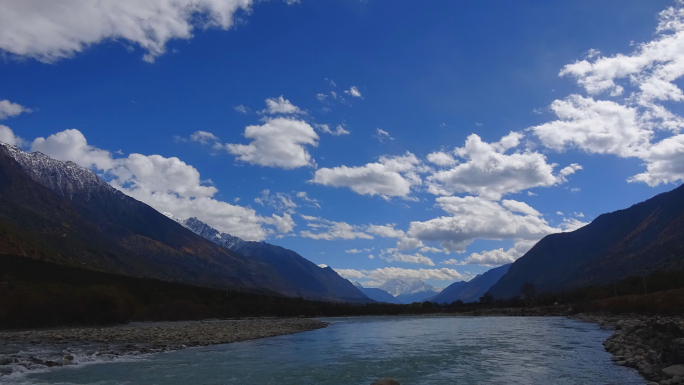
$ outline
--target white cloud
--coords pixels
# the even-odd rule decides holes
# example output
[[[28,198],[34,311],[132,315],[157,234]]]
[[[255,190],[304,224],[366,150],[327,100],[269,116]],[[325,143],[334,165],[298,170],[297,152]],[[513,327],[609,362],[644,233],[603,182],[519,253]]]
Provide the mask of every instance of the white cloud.
[[[369,225],[367,229],[369,233],[383,237],[390,238],[401,238],[405,237],[405,232],[399,229],[395,229],[393,224],[389,224],[385,225]]]
[[[507,239],[538,240],[548,234],[561,231],[550,226],[535,210],[521,202],[507,201],[506,206],[527,212],[527,214],[518,215],[501,204],[478,197],[466,196],[468,197],[438,197],[437,201],[439,206],[450,215],[444,216],[421,222],[417,221],[411,222],[407,236],[424,241],[436,241],[441,243],[442,248],[448,251],[464,252],[466,247],[476,239],[488,239],[492,240]]]
[[[516,260],[521,257],[535,245],[538,241],[523,240],[519,240],[515,242],[514,246],[505,251],[501,248],[488,251],[484,251],[480,253],[473,253],[462,261],[452,259],[442,262],[442,263],[450,265],[473,265],[498,266],[514,262]]]
[[[318,125],[315,125],[316,128],[322,132],[333,135],[334,136],[349,135],[350,133],[349,131],[345,129],[342,125],[338,125],[334,131],[330,129],[328,125],[326,124],[322,124]]]
[[[376,128],[376,134],[373,136],[378,139],[380,143],[384,143],[386,139],[387,140],[394,140],[394,138],[386,131],[379,128]]]
[[[580,221],[574,218],[564,218],[563,223],[561,223],[560,228],[565,232],[570,232],[578,229],[587,225],[589,223]]]
[[[542,153],[528,151],[516,152],[507,156],[506,152],[518,146],[523,135],[519,133],[511,132],[498,142],[490,143],[483,142],[478,135],[472,134],[467,138],[464,147],[455,149],[453,154],[467,161],[448,169],[436,171],[428,177],[428,191],[437,195],[451,195],[458,192],[465,192],[479,195],[488,199],[497,200],[504,194],[518,192],[532,187],[551,186],[565,181],[564,177],[559,177],[553,173],[555,165],[547,163],[546,158]]]
[[[383,156],[375,163],[371,163],[358,167],[341,166],[332,168],[322,168],[317,170],[311,182],[334,187],[347,187],[358,194],[374,196],[379,195],[385,198],[398,196],[407,197],[411,192],[412,187],[423,183],[418,173],[426,171],[415,155],[408,152],[402,156]]]
[[[562,215],[560,216],[564,215],[563,212],[559,211],[558,210],[556,214],[558,215]]]
[[[304,146],[308,145],[317,146],[319,137],[307,122],[288,118],[276,118],[265,122],[262,126],[254,125],[245,128],[244,137],[254,140],[248,145],[236,144],[225,144],[225,149],[234,155],[240,160],[249,163],[269,167],[277,167],[288,169],[313,165],[314,161]]]
[[[13,131],[8,127],[0,124],[0,141],[11,145],[16,146],[22,147],[25,143],[23,139],[15,135]]]
[[[252,0],[148,0],[144,1],[122,0],[104,0],[94,1],[68,0],[60,1],[22,0],[22,1],[0,1],[0,49],[13,55],[33,58],[45,62],[51,62],[70,57],[90,46],[108,40],[119,40],[139,45],[145,51],[144,60],[151,62],[166,51],[166,42],[172,39],[191,39],[195,27],[228,29],[233,26],[233,15],[240,9],[249,12]]]
[[[513,200],[503,200],[501,203],[502,206],[513,212],[521,213],[527,215],[538,216],[542,216],[539,212],[525,203]]]
[[[37,138],[32,145],[32,151],[39,151],[59,160],[72,161],[84,167],[100,170],[110,179],[110,184],[124,193],[149,205],[161,212],[169,212],[182,220],[195,216],[218,230],[249,240],[264,240],[272,230],[263,225],[274,225],[280,233],[291,232],[294,224],[289,215],[265,217],[260,216],[251,208],[229,204],[212,198],[218,191],[215,187],[205,185],[202,181],[198,170],[175,157],[167,158],[157,155],[131,154],[127,157],[114,159],[110,152],[89,145],[80,130],[71,129],[52,135],[47,138]]]
[[[296,192],[296,196],[301,199],[308,203],[309,203],[309,205],[317,208],[321,208],[321,207],[318,200],[314,198],[309,197],[306,192],[302,191]]]
[[[357,279],[369,279],[383,284],[386,280],[396,278],[414,278],[424,280],[430,279],[441,280],[468,280],[473,277],[469,275],[460,273],[456,270],[448,268],[434,269],[408,269],[392,267],[386,267],[373,270],[339,269],[334,269],[337,273],[346,278]]]
[[[247,107],[243,105],[237,105],[239,106],[234,106],[233,109],[237,112],[243,114],[248,114],[250,111],[251,110]]]
[[[389,262],[402,262],[418,264],[423,264],[431,266],[435,265],[433,261],[429,258],[419,253],[416,253],[412,255],[403,254],[398,252],[394,252],[384,259]]]
[[[297,114],[307,114],[303,111],[282,96],[276,98],[266,99],[266,109],[262,110],[261,113],[266,114],[286,114],[290,115]]]
[[[95,168],[99,170],[111,170],[115,166],[110,152],[96,148],[87,144],[86,138],[79,130],[73,129],[70,129],[51,135],[47,138],[40,137],[34,140],[31,147],[32,152],[39,151],[53,158],[64,161],[72,161],[84,167],[91,168]]]
[[[28,108],[22,106],[16,103],[13,103],[7,100],[0,100],[0,120],[6,119],[9,117],[20,115],[22,113],[29,113],[33,111]],[[0,25],[0,32],[2,28]],[[2,38],[0,35],[0,41]],[[2,5],[0,5],[1,10]]]
[[[345,91],[345,93],[353,97],[362,98],[362,96],[360,92],[356,86],[352,86],[350,89]]]
[[[527,195],[530,196],[536,196],[538,195],[530,191],[527,191]]]
[[[663,183],[673,183],[679,180],[684,180],[684,135],[678,135],[664,139],[650,148],[648,154],[645,154],[642,158],[647,161],[647,170],[628,179],[629,182],[643,182],[653,187]]]
[[[638,158],[645,162],[646,171],[629,178],[628,182],[642,182],[652,186],[684,180],[684,173],[681,165],[684,158],[684,149],[680,132],[684,125],[684,119],[669,108],[684,102],[684,92],[678,87],[684,71],[684,2],[678,1],[675,6],[667,8],[659,14],[659,23],[652,40],[636,45],[634,50],[627,54],[619,53],[612,56],[602,56],[598,50],[590,50],[586,58],[565,66],[559,75],[573,77],[589,96],[571,95],[565,99],[553,101],[550,108],[559,119],[528,129],[535,133],[546,147],[559,151],[576,148],[586,152]],[[607,93],[614,100],[594,100]]]
[[[454,159],[451,155],[444,152],[435,152],[428,154],[427,159],[430,162],[439,166],[450,166],[459,162]]]
[[[318,93],[316,97],[317,99],[318,100],[322,102],[326,100],[328,96],[327,94]]]
[[[300,232],[300,236],[320,240],[331,240],[342,239],[349,240],[358,238],[363,239],[373,239],[373,236],[365,233],[361,227],[350,225],[344,222],[336,222],[317,217],[302,215],[301,217],[307,221],[307,226],[314,231],[306,230]]]
[[[576,212],[573,214],[577,217],[582,218],[586,216],[581,212],[578,213]]]
[[[296,208],[298,207],[289,194],[279,192],[274,194],[270,194],[270,190],[266,189],[262,191],[260,196],[254,199],[255,202],[260,204],[263,206],[271,207],[279,212],[285,212],[283,213],[293,214]]]
[[[372,250],[367,248],[365,249],[360,249],[362,250],[357,249],[353,249],[345,250],[345,253],[356,254],[366,252],[368,252]]]
[[[216,142],[220,139],[219,138],[213,134],[209,132],[203,131],[196,131],[190,136],[190,140],[198,142],[202,144],[206,144],[210,142]]]
[[[560,119],[530,128],[546,147],[559,151],[574,147],[593,153],[617,155],[623,157],[638,156],[648,144],[653,133],[641,120],[636,108],[624,106],[612,101],[595,100],[577,95],[571,95],[567,99],[554,101],[550,107]]]

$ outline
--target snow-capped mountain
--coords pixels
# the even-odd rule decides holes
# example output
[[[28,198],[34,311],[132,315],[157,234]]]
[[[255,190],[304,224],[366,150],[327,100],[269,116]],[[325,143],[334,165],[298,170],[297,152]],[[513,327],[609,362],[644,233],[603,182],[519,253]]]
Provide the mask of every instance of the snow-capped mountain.
[[[162,213],[198,235],[218,245],[226,248],[232,251],[236,251],[245,244],[245,241],[238,237],[233,236],[227,233],[220,232],[194,217],[184,220],[179,219],[169,212]]]
[[[441,291],[441,289],[439,289],[418,279],[395,278],[387,280],[380,288],[396,297],[400,295],[412,294],[422,292],[432,292],[437,293]]]
[[[426,283],[419,279],[396,278],[387,280],[380,288],[394,296],[400,303],[406,303],[421,302],[435,295],[442,290]]]
[[[11,156],[33,180],[44,186],[49,188],[56,193],[69,199],[73,200],[75,194],[82,194],[86,200],[95,192],[105,191],[116,194],[123,194],[102,180],[92,171],[86,168],[80,166],[70,161],[64,162],[51,158],[39,152],[28,153],[15,146],[0,142],[0,145],[5,147]]]
[[[299,288],[299,295],[307,298],[328,300],[332,299],[356,302],[369,302],[369,298],[359,289],[355,287],[347,280],[338,275],[334,270],[328,267],[320,267],[291,250],[264,242],[256,242],[246,241],[226,233],[222,233],[196,218],[190,218],[186,220],[182,220],[167,212],[163,214],[198,235],[218,245],[245,256],[261,262],[271,267],[287,282]]]

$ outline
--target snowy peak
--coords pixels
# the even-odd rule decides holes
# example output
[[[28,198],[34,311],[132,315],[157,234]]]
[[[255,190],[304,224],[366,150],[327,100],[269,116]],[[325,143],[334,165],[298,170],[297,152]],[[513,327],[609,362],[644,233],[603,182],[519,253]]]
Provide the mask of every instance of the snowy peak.
[[[60,195],[72,199],[77,194],[82,194],[88,199],[92,193],[103,190],[118,193],[118,191],[102,180],[92,171],[76,164],[70,161],[65,162],[53,159],[39,152],[28,153],[15,146],[0,142],[0,149],[5,148],[9,154],[33,180],[50,189]]]
[[[425,292],[430,292],[437,293],[441,291],[441,289],[439,289],[418,279],[394,278],[386,281],[380,288],[385,291],[396,297],[402,295],[406,295]]]
[[[216,244],[232,251],[236,251],[245,244],[245,241],[238,237],[236,237],[226,233],[222,233],[194,217],[184,220],[179,219],[172,214],[165,211],[164,215],[180,224],[200,236]]]

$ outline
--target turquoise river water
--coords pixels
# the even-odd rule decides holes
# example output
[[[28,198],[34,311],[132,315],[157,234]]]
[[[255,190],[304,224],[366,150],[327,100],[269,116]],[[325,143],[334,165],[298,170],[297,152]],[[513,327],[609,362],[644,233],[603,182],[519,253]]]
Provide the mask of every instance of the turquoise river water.
[[[309,332],[230,344],[187,349],[119,362],[95,363],[78,367],[66,367],[47,371],[0,378],[0,382],[11,384],[95,384],[99,385],[172,384],[350,384],[367,385],[378,379],[388,377],[397,379],[402,385],[427,384],[646,384],[634,370],[614,365],[601,343],[612,333],[593,324],[559,317],[349,317],[323,320],[331,323],[330,327]]]

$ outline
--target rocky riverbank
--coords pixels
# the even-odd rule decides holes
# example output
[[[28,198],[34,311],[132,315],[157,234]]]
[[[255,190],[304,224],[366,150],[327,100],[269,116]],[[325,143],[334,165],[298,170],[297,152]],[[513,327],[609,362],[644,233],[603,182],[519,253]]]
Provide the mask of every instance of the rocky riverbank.
[[[684,384],[684,320],[680,317],[624,315],[616,316],[596,314],[577,314],[576,318],[591,322],[614,329],[615,333],[604,342],[605,349],[614,355],[613,360],[615,364],[635,368],[648,380],[650,385],[663,385]]]
[[[0,376],[60,366],[124,360],[151,354],[197,346],[221,344],[308,331],[326,327],[326,323],[311,319],[301,318],[273,319],[256,318],[237,320],[220,320],[136,323],[109,327],[88,327],[45,330],[16,331],[0,332]]]

